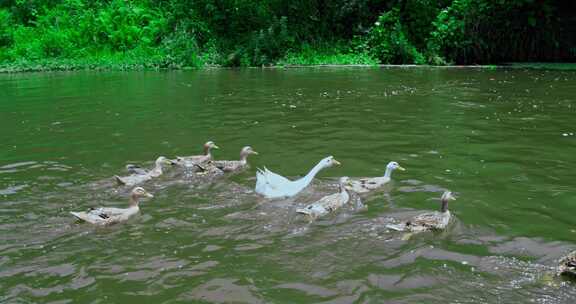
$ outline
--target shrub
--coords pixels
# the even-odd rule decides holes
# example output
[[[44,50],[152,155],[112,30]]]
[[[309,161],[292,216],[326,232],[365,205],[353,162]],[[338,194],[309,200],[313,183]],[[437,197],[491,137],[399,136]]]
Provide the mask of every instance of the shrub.
[[[449,61],[464,64],[478,63],[482,64],[514,60],[521,61],[540,60],[546,58],[553,58],[559,49],[559,35],[560,31],[553,2],[549,0],[497,1],[454,0],[451,5],[441,11],[433,23],[434,27],[427,45],[429,57],[443,57]]]
[[[379,59],[381,63],[390,64],[425,64],[424,56],[417,50],[407,37],[400,21],[398,9],[393,9],[379,16],[377,21],[369,32],[367,38],[366,45],[372,55]]]
[[[267,28],[253,32],[244,46],[238,49],[230,55],[225,63],[226,65],[241,66],[249,66],[253,65],[257,66],[268,65],[272,64],[288,52],[293,45],[294,39],[291,35],[288,29],[286,16],[277,19]]]
[[[10,46],[12,42],[12,36],[11,29],[13,25],[12,24],[12,18],[11,14],[8,10],[4,9],[0,9],[0,48]]]

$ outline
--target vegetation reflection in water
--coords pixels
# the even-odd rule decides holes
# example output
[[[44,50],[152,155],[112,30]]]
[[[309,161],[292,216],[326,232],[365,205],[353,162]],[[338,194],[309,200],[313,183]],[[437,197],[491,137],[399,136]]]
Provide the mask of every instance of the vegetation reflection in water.
[[[571,303],[576,296],[576,285],[552,276],[557,259],[575,247],[571,207],[574,200],[573,158],[575,143],[573,120],[574,72],[505,70],[373,69],[300,69],[296,70],[219,70],[161,73],[72,73],[5,75],[0,78],[1,139],[4,147],[0,156],[0,231],[0,298],[2,302],[165,302],[305,303],[328,301],[378,303],[387,300],[399,302],[538,302]],[[142,214],[128,223],[99,229],[74,223],[68,212],[92,206],[122,206],[128,193],[116,187],[111,177],[122,172],[126,163],[139,163],[151,168],[156,157],[200,154],[202,144],[211,138],[221,147],[213,152],[214,159],[237,159],[239,149],[250,144],[260,155],[250,158],[251,168],[242,173],[202,183],[169,169],[165,174],[142,185],[156,197],[142,205]],[[391,159],[408,169],[396,175],[382,190],[363,198],[363,205],[352,204],[310,223],[294,211],[336,191],[338,177],[380,176]],[[323,171],[308,188],[296,197],[270,202],[254,193],[256,167],[266,166],[289,177],[303,176],[312,165],[326,155],[334,155],[343,165]],[[445,232],[420,234],[406,238],[385,228],[395,221],[438,208],[438,197],[445,188],[455,191],[459,200],[449,207],[456,220]]]

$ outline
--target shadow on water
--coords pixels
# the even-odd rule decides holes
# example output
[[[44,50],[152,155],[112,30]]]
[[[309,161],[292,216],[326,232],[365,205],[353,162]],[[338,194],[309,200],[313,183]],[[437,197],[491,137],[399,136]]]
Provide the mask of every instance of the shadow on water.
[[[575,247],[571,210],[574,201],[572,167],[576,139],[572,121],[575,73],[567,71],[391,69],[305,69],[284,71],[232,70],[155,73],[62,73],[1,75],[0,90],[6,93],[0,103],[2,140],[6,148],[0,156],[0,303],[54,302],[131,303],[144,300],[155,303],[506,303],[514,302],[571,303],[576,299],[576,284],[555,276],[557,259]],[[75,222],[68,212],[96,206],[126,206],[130,188],[116,186],[111,176],[123,173],[127,162],[150,166],[157,155],[173,156],[199,153],[205,140],[214,140],[222,149],[214,152],[216,159],[237,159],[240,147],[249,144],[260,152],[246,172],[212,179],[196,178],[170,167],[164,175],[142,185],[156,197],[141,203],[141,214],[127,223],[97,228]],[[336,191],[338,176],[380,176],[389,160],[399,161],[408,171],[394,173],[392,183],[372,194],[358,197],[337,212],[310,223],[294,210]],[[333,154],[344,166],[324,170],[308,189],[294,198],[268,201],[254,193],[255,168],[264,166],[290,177],[303,176],[320,158]],[[456,219],[446,231],[408,235],[387,230],[386,225],[439,207],[438,197],[447,188],[460,198],[449,206]]]

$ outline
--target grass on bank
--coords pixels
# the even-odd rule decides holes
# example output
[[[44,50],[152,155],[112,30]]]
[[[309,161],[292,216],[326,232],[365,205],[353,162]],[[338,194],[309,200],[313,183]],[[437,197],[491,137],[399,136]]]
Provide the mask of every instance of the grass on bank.
[[[300,66],[323,65],[378,65],[379,61],[368,54],[364,52],[355,53],[343,51],[338,48],[331,50],[327,48],[320,48],[318,49],[309,47],[305,47],[298,51],[290,51],[275,64],[277,65],[286,66],[295,65]]]
[[[170,55],[158,49],[149,48],[147,49],[136,49],[125,52],[109,52],[105,51],[81,57],[73,58],[46,58],[30,60],[24,58],[9,62],[0,63],[0,73],[51,71],[90,70],[146,70],[169,69],[198,68],[211,64],[209,58],[195,56],[194,60],[188,65],[181,64]]]

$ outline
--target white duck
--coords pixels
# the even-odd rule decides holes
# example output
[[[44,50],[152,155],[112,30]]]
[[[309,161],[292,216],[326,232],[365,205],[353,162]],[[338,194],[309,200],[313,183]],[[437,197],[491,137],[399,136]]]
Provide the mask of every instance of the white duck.
[[[418,233],[420,232],[445,229],[448,225],[452,217],[450,212],[448,209],[448,204],[449,200],[455,200],[455,198],[450,191],[445,191],[441,198],[441,208],[440,212],[429,212],[418,215],[409,220],[396,225],[391,224],[386,226],[387,228],[398,231],[405,231]]]
[[[130,198],[130,203],[128,208],[116,208],[108,207],[92,208],[86,212],[69,212],[79,219],[95,225],[107,225],[125,221],[135,215],[139,212],[139,198],[146,197],[152,198],[154,196],[141,187],[137,187],[132,190]]]
[[[255,190],[258,193],[268,198],[272,198],[291,197],[297,194],[309,185],[320,170],[336,165],[340,165],[340,163],[331,156],[328,156],[320,161],[317,165],[312,168],[306,176],[294,181],[292,181],[265,168],[264,170],[258,169],[256,174],[257,180]]]
[[[406,170],[396,162],[393,161],[388,163],[384,176],[378,177],[367,178],[355,179],[350,180],[346,188],[351,191],[358,193],[366,193],[377,189],[382,186],[391,181],[391,175],[393,171],[397,169],[402,171]]]
[[[349,177],[341,177],[339,181],[339,192],[326,196],[315,202],[301,209],[297,209],[296,212],[302,214],[306,215],[310,220],[314,220],[319,217],[327,214],[333,212],[349,202],[350,198],[349,194],[346,190],[345,186],[348,181]]]

